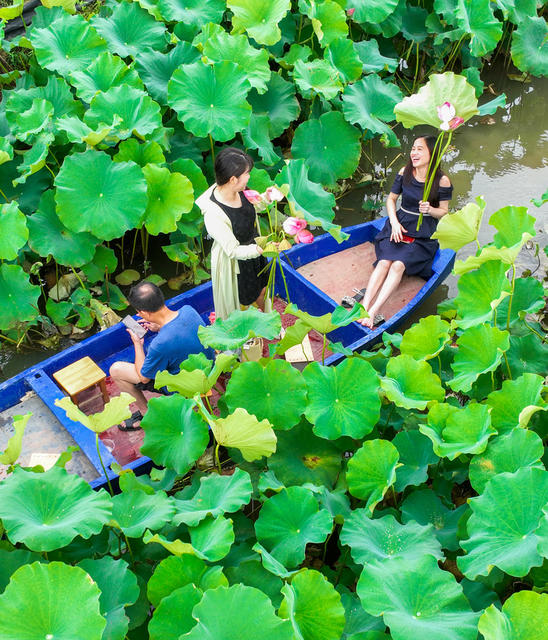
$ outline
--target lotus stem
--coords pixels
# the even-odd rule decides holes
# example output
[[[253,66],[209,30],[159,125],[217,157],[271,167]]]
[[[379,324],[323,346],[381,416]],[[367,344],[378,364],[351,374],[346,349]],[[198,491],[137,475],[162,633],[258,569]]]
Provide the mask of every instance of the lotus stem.
[[[394,507],[397,509],[398,508],[398,504],[397,495],[394,487],[392,484],[391,489],[392,498],[394,503]]]
[[[419,66],[419,44],[417,41],[416,46],[416,58],[415,73],[413,81],[412,92],[414,92],[416,84],[418,78]]]
[[[50,173],[55,180],[56,175],[55,174],[46,162],[44,165]]]
[[[121,254],[121,260],[122,270],[126,269],[125,268],[124,253],[124,243],[125,233],[121,238],[120,250]]]
[[[135,234],[133,244],[131,257],[130,264],[133,264],[135,254],[137,238],[139,233],[139,229],[138,228],[135,230]]]
[[[327,341],[326,334],[323,334],[322,356],[322,365],[324,365],[325,359],[325,352],[327,344]]]
[[[495,391],[496,389],[494,376],[494,372],[492,369],[490,373],[491,375],[492,390]]]
[[[134,557],[132,551],[131,544],[130,546],[129,540],[126,534],[122,531],[125,540],[126,546],[131,558],[131,563],[134,564]]]
[[[55,264],[56,276],[56,285],[57,297],[59,301],[59,281],[58,268],[58,264],[56,260]]]
[[[290,298],[286,279],[284,271],[281,262],[280,256],[278,254],[277,259],[280,269],[280,271],[284,285],[286,295],[287,303],[290,304],[291,302]]]
[[[78,280],[80,285],[83,288],[81,289],[87,290],[82,280],[73,266],[70,266],[71,269],[74,274]]]
[[[442,372],[442,366],[441,359],[439,354],[437,354],[437,358],[439,367],[439,376],[441,382]]]
[[[531,326],[524,320],[524,323],[526,327],[540,339],[543,344],[546,340],[546,336],[547,335],[543,336]]]
[[[508,373],[508,376],[511,381],[512,379],[512,375],[508,359],[505,351],[503,354],[505,361]]]
[[[18,343],[14,340],[0,333],[0,338],[17,346]]]
[[[99,444],[99,437],[98,433],[95,433],[96,439],[96,447],[100,463],[109,488],[110,495],[114,495],[114,493],[113,488],[109,479],[101,454]]]
[[[220,445],[221,444],[217,443],[215,449],[215,458],[219,474],[220,476],[222,473],[222,468],[220,462],[219,455],[219,451]]]
[[[211,134],[208,134],[209,139],[210,143],[210,147],[212,158],[212,165],[214,165],[215,159],[214,143],[212,138]]]
[[[3,191],[0,188],[0,193],[7,203],[8,201],[9,203],[9,200]]]
[[[511,293],[509,299],[506,328],[509,332],[510,328],[510,324],[512,305],[513,296],[515,291],[515,278],[516,274],[515,263],[512,263],[512,270],[511,289]]]

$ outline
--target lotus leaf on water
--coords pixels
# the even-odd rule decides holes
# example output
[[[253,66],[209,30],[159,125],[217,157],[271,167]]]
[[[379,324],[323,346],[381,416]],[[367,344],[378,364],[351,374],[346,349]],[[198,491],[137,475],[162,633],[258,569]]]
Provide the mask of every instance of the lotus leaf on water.
[[[398,406],[408,409],[425,409],[430,402],[437,401],[442,402],[445,395],[439,377],[434,373],[427,362],[416,360],[409,355],[401,355],[390,359],[386,371],[386,376],[381,379],[381,386],[387,398]]]
[[[525,373],[514,380],[505,380],[502,384],[502,388],[489,394],[486,401],[491,408],[491,418],[493,426],[501,433],[509,432],[516,427],[527,427],[529,420],[535,412],[548,410],[548,406],[541,396],[544,388],[544,381],[541,376],[530,373]]]
[[[146,530],[158,530],[170,521],[175,511],[175,506],[172,499],[167,496],[164,492],[160,491],[150,494],[138,490],[125,492],[113,497],[112,521],[123,531],[126,536],[134,538],[141,538]]]
[[[397,448],[399,453],[401,466],[397,468],[395,488],[398,492],[409,486],[417,486],[427,481],[429,465],[438,462],[438,458],[434,453],[431,441],[421,433],[415,430],[406,431],[402,429],[394,438],[392,442]]]
[[[440,220],[432,238],[438,240],[441,249],[447,248],[457,251],[467,244],[476,241],[477,239],[486,204],[482,197],[477,197],[475,203],[469,203],[457,211],[444,216]]]
[[[197,525],[189,529],[191,542],[196,554],[199,557],[210,562],[215,562],[225,557],[228,553],[235,539],[233,528],[232,520],[219,515],[215,518],[208,516]]]
[[[478,628],[486,640],[516,640],[523,638],[529,640],[542,640],[548,625],[548,594],[538,593],[527,591],[521,591],[511,595],[505,602],[501,611],[493,604],[487,608],[479,620]]]
[[[319,509],[317,501],[310,491],[302,487],[288,487],[264,502],[255,525],[255,529],[258,541],[267,548],[274,558],[286,567],[292,568],[297,566],[304,560],[306,544],[312,542],[319,543],[324,542],[332,529],[332,517],[326,509]]]
[[[494,565],[512,576],[522,577],[527,574],[531,568],[542,564],[543,559],[537,547],[546,540],[546,533],[539,525],[543,517],[543,509],[548,503],[548,472],[544,469],[525,467],[513,473],[501,473],[491,478],[481,496],[468,500],[473,512],[467,523],[468,539],[462,541],[461,545],[467,555],[458,558],[457,562],[460,570],[470,579],[475,579],[479,575],[488,575]]]
[[[450,325],[435,314],[420,319],[418,323],[409,328],[404,334],[400,346],[400,350],[401,354],[410,356],[417,360],[428,360],[433,358],[439,354],[450,339]]]
[[[227,6],[234,14],[232,21],[233,27],[236,32],[240,32],[246,30],[250,37],[251,37],[260,44],[272,45],[279,41],[281,34],[278,24],[286,14],[290,8],[291,0],[227,0]]]
[[[0,635],[6,640],[41,640],[47,639],[64,640],[101,640],[106,623],[105,619],[100,613],[100,591],[97,585],[83,569],[58,562],[46,564],[36,562],[20,567],[13,575],[3,595],[0,596]]]
[[[366,507],[370,512],[374,511],[375,507],[383,498],[385,493],[395,482],[399,456],[397,449],[390,441],[376,439],[364,442],[348,463],[347,480],[349,492],[354,496],[366,501]]]
[[[6,330],[15,327],[20,323],[34,320],[38,315],[37,303],[40,292],[40,288],[36,285],[32,285],[29,281],[27,275],[19,265],[0,264],[0,298],[3,302],[3,309],[0,315],[0,330]]]
[[[150,640],[179,640],[180,637],[190,631],[196,622],[192,615],[192,611],[195,605],[199,603],[203,595],[203,591],[193,584],[190,583],[177,589],[167,596],[158,604],[148,625],[148,631]]]
[[[259,420],[244,409],[239,407],[225,418],[219,418],[208,421],[218,444],[230,448],[237,448],[248,463],[264,456],[268,457],[275,452],[277,438],[268,420]]]
[[[317,59],[310,62],[296,61],[294,67],[293,76],[296,84],[301,94],[305,97],[309,97],[317,93],[327,100],[332,100],[339,94],[343,87],[336,70],[327,60],[321,60]]]
[[[212,325],[198,328],[198,337],[204,346],[220,350],[240,348],[248,339],[255,337],[262,337],[270,340],[275,338],[281,330],[281,322],[279,314],[275,311],[264,313],[253,307],[251,307],[245,311],[235,311],[225,320],[219,319]]]
[[[547,45],[546,39],[548,32],[548,26],[545,19],[535,15],[533,16],[529,15],[519,22],[517,29],[513,32],[511,52],[513,62],[521,71],[530,73],[536,76],[544,76],[548,74],[548,68]]]

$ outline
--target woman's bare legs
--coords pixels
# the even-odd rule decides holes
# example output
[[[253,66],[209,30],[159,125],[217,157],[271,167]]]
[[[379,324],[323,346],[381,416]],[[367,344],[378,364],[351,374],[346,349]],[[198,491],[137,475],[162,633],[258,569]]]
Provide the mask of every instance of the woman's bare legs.
[[[361,324],[372,329],[374,325],[374,319],[380,310],[382,306],[390,296],[396,289],[400,283],[405,270],[405,264],[400,261],[395,261],[391,263],[388,273],[373,305],[368,309],[369,317],[362,320]]]
[[[377,293],[383,284],[389,272],[392,262],[388,260],[380,260],[374,269],[367,284],[366,292],[362,304],[366,311],[368,311]],[[361,324],[365,325],[367,319],[357,320]]]

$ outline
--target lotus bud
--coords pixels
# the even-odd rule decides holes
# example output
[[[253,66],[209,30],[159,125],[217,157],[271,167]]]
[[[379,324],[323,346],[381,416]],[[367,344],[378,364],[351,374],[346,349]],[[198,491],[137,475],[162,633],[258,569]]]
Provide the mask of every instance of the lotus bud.
[[[296,235],[300,231],[306,228],[307,224],[306,221],[300,218],[290,217],[285,220],[283,224],[283,228],[284,232],[290,235]]]
[[[209,313],[208,319],[210,324],[212,324],[215,322],[216,318],[216,313],[213,311]]]
[[[296,242],[299,243],[303,243],[308,244],[313,242],[314,238],[313,234],[309,231],[305,229],[298,231],[296,235]]]
[[[267,188],[265,194],[265,199],[269,202],[280,201],[284,198],[284,194],[276,187],[272,186]]]
[[[243,193],[247,200],[253,204],[259,204],[263,202],[263,198],[262,196],[258,191],[254,190],[244,190]]]
[[[352,17],[355,11],[355,8],[349,8],[348,10],[347,8],[347,13],[348,17]]]
[[[449,129],[454,130],[464,123],[464,119],[460,117],[456,116],[449,122]]]

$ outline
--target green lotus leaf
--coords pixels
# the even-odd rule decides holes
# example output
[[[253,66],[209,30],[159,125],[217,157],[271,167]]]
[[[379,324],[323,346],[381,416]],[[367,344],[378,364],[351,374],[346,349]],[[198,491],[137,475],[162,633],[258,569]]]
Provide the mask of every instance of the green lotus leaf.
[[[28,276],[19,265],[14,265],[2,264],[0,267],[0,298],[3,303],[2,313],[0,315],[0,330],[5,330],[10,329],[16,326],[20,323],[34,320],[39,315],[38,306],[38,299],[40,295],[40,287],[30,284]]]
[[[162,50],[166,43],[166,29],[163,23],[155,20],[146,10],[141,8],[137,3],[130,3],[122,2],[114,5],[112,13],[108,18],[94,16],[90,21],[97,31],[106,41],[111,52],[117,54],[123,58],[140,56],[144,50],[149,49]]]
[[[509,317],[510,325],[520,322],[526,314],[532,314],[541,310],[545,306],[544,294],[544,290],[541,282],[534,278],[526,277],[524,278],[516,278],[514,281],[514,290],[511,296],[504,298],[497,309],[497,325],[500,328],[506,328]]]
[[[438,539],[443,549],[454,551],[460,547],[457,538],[457,532],[458,522],[467,508],[465,504],[452,511],[443,505],[439,497],[430,489],[420,489],[410,494],[402,504],[402,521],[407,524],[414,521],[422,525],[431,524],[434,528],[434,533]]]
[[[394,11],[398,4],[398,0],[388,0],[384,1],[378,0],[352,0],[351,4],[355,11],[352,16],[352,20],[361,23],[367,22],[372,23],[380,23],[387,19]]]
[[[232,62],[220,62],[213,65],[207,65],[202,62],[179,66],[168,83],[168,103],[176,112],[187,130],[198,137],[206,137],[210,135],[217,141],[231,140],[237,132],[241,131],[248,125],[251,113],[251,108],[246,99],[250,86],[246,75],[240,66]]]
[[[512,41],[511,52],[512,60],[519,70],[539,77],[548,75],[548,46],[547,42],[548,26],[545,19],[537,15],[525,17],[519,24],[517,28],[512,35]]]
[[[195,550],[190,543],[184,542],[178,539],[173,540],[171,541],[158,534],[153,535],[147,531],[143,537],[143,543],[146,544],[156,543],[161,545],[168,551],[178,557],[197,554]]]
[[[0,632],[4,640],[41,640],[48,638],[59,640],[101,640],[106,623],[104,618],[100,613],[99,597],[100,593],[98,586],[82,569],[59,562],[44,564],[35,562],[21,567],[13,574],[4,594],[0,596]]]
[[[404,333],[400,346],[400,352],[404,355],[408,355],[417,360],[428,360],[437,356],[443,349],[450,339],[450,325],[437,315],[432,315],[421,319]]]
[[[276,609],[280,605],[282,598],[280,591],[283,584],[281,579],[267,570],[256,556],[242,558],[237,566],[227,566],[225,570],[230,585],[241,584],[259,589],[268,596]]]
[[[78,563],[78,567],[82,569],[89,575],[99,588],[101,592],[100,599],[100,612],[106,618],[107,624],[103,634],[103,640],[124,640],[128,631],[129,621],[124,608],[133,604],[139,596],[139,589],[136,576],[128,568],[127,563],[122,560],[115,560],[109,556],[98,559],[87,558]]]
[[[82,267],[82,270],[88,281],[94,283],[104,279],[105,275],[112,274],[116,269],[118,262],[118,260],[113,250],[103,245],[98,245],[95,250],[93,260]]]
[[[281,590],[284,597],[278,612],[282,618],[287,618],[291,621],[296,636],[308,640],[339,640],[345,625],[345,614],[340,595],[326,577],[317,571],[308,569],[296,574],[290,583],[285,584]]]
[[[346,121],[341,113],[334,111],[323,114],[318,120],[308,120],[297,127],[294,136],[291,149],[294,158],[304,158],[308,164],[310,180],[330,186],[334,186],[339,178],[349,178],[355,171],[358,165],[361,153],[360,132]]]
[[[53,105],[48,101],[42,98],[34,98],[29,109],[15,115],[15,127],[12,128],[13,135],[19,140],[26,141],[30,138],[44,129],[49,130],[54,110]]]
[[[457,251],[470,242],[476,242],[486,204],[482,197],[477,197],[475,203],[469,203],[456,212],[444,216],[439,220],[437,228],[431,238],[438,240],[441,249],[450,249]]]
[[[332,517],[326,509],[319,509],[317,501],[310,491],[302,487],[288,487],[264,502],[255,525],[257,540],[285,567],[294,568],[304,561],[306,544],[311,543],[323,543],[333,528]]]
[[[258,459],[264,456],[268,457],[275,452],[277,439],[270,423],[266,420],[259,421],[255,416],[249,414],[244,408],[238,408],[225,418],[218,418],[209,422],[211,428],[218,444],[231,448],[237,448],[248,462]]]
[[[278,138],[299,115],[299,103],[296,97],[293,83],[289,82],[276,73],[272,73],[267,85],[266,93],[260,94],[254,89],[249,93],[248,100],[255,116],[268,116],[270,139]]]
[[[520,640],[521,638],[529,640],[542,640],[544,633],[543,629],[548,628],[548,594],[541,594],[529,591],[520,591],[511,595],[505,602],[501,611],[493,603],[485,610],[478,623],[478,629],[486,640]]]
[[[345,38],[348,34],[348,27],[345,13],[340,4],[333,0],[325,0],[320,3],[311,2],[310,5],[303,3],[303,7],[300,11],[310,18],[314,32],[323,48],[327,46],[336,39],[341,38]]]
[[[149,141],[141,143],[134,138],[130,138],[120,143],[117,154],[113,157],[115,162],[134,162],[143,168],[148,164],[161,164],[165,163],[165,158],[162,149],[158,143],[153,141]]]
[[[308,390],[308,402],[305,413],[306,419],[314,425],[313,430],[315,434],[321,437],[334,440],[341,436],[349,436],[353,438],[362,438],[372,431],[379,418],[381,401],[378,391],[378,376],[371,364],[361,359],[346,359],[338,367],[327,367],[314,362],[306,367],[303,374]]]
[[[133,538],[141,538],[146,530],[158,530],[170,521],[175,511],[173,501],[162,490],[150,495],[141,491],[131,491],[122,493],[113,497],[112,521],[122,530],[126,536]]]
[[[89,67],[99,55],[107,50],[107,45],[105,41],[87,21],[80,15],[72,15],[64,14],[45,28],[33,28],[30,34],[30,42],[40,65],[45,68],[58,73],[62,76],[69,76],[72,72],[83,70]]]
[[[145,434],[144,442],[141,448],[142,454],[150,457],[158,464],[173,468],[179,474],[185,474],[204,452],[208,442],[208,432],[207,425],[199,414],[194,411],[195,402],[176,395],[150,399],[149,408],[141,424]]]
[[[202,559],[185,553],[180,557],[170,556],[161,561],[156,567],[152,576],[147,583],[147,596],[154,607],[158,606],[162,600],[179,589],[189,584],[193,584],[203,591],[220,586],[229,586],[220,566],[209,567]]]
[[[387,122],[394,120],[394,107],[402,100],[402,93],[396,85],[386,83],[377,75],[364,76],[360,81],[349,86],[343,96],[343,112],[346,119],[352,123],[359,124],[363,129],[375,134],[387,133]]]
[[[12,185],[24,184],[27,178],[42,169],[46,163],[46,159],[49,151],[49,147],[54,140],[54,136],[49,133],[41,133],[36,139],[32,147],[24,153],[23,160],[17,168],[20,175],[12,181]]]
[[[246,36],[242,35],[231,35],[221,29],[205,41],[202,52],[204,56],[213,62],[229,61],[241,65],[245,59],[245,69],[250,85],[260,93],[264,93],[267,89],[271,73],[269,65],[269,55],[266,49],[257,49],[250,44]]]
[[[278,25],[289,9],[291,4],[290,0],[227,0],[227,7],[233,12],[232,23],[235,32],[240,33],[245,30],[257,43],[267,45],[274,45],[281,39],[281,32]]]
[[[396,559],[403,559],[416,560],[426,555],[430,555],[439,560],[444,559],[439,542],[435,539],[433,526],[422,526],[413,522],[403,525],[399,523],[392,515],[383,516],[377,519],[371,519],[369,512],[365,509],[355,509],[345,521],[341,531],[341,543],[350,546],[352,557],[356,563],[363,565],[386,563],[385,567],[389,567],[391,562]]]
[[[354,47],[362,63],[362,68],[364,73],[372,73],[380,71],[387,71],[392,73],[398,68],[398,59],[384,56],[380,53],[378,40],[373,39],[360,41],[355,43]],[[390,117],[393,119],[393,112]]]
[[[291,303],[286,306],[283,314],[289,314],[295,316],[302,322],[308,326],[309,330],[313,329],[324,335],[329,333],[337,328],[333,321],[333,314],[329,313],[319,316],[315,316],[300,310],[295,304]],[[346,314],[348,310],[344,310]]]
[[[494,311],[504,298],[510,294],[510,284],[506,276],[506,267],[501,261],[491,260],[482,264],[477,270],[463,274],[458,281],[458,294],[454,301],[459,315],[458,325],[464,329],[492,319]]]
[[[471,84],[475,89],[476,97],[479,98],[482,96],[484,90],[485,84],[481,79],[480,74],[480,70],[475,67],[469,67],[462,70],[461,74],[465,76],[469,84]],[[480,110],[478,115],[483,115],[483,112]]]
[[[268,361],[265,367],[256,362],[244,362],[232,375],[225,392],[224,398],[230,411],[234,411],[237,407],[241,407],[261,420],[266,419],[277,429],[290,429],[298,423],[306,403],[306,384],[300,372],[284,360],[278,359]]]
[[[524,467],[533,467],[544,468],[541,459],[544,453],[542,441],[536,433],[523,429],[516,428],[506,434],[490,442],[487,448],[481,455],[477,455],[472,458],[469,469],[469,479],[472,486],[479,494],[483,493],[488,482],[492,477],[505,472],[513,473]]]
[[[472,270],[480,267],[485,263],[491,261],[497,261],[502,263],[507,266],[514,265],[523,245],[532,237],[525,233],[522,237],[521,241],[511,247],[496,247],[493,243],[482,247],[481,251],[478,256],[473,255],[468,257],[465,261],[457,260],[454,266],[454,274],[459,275],[464,274]]]
[[[182,22],[186,25],[200,28],[210,22],[217,24],[221,22],[226,7],[224,0],[159,0],[158,5],[160,9],[162,17],[167,21],[173,21]]]
[[[179,42],[177,45],[165,54],[158,51],[148,50],[141,52],[135,61],[136,67],[152,98],[163,105],[167,104],[167,91],[168,83],[174,71],[181,65],[194,63],[199,59],[200,55],[199,51],[187,42]]]
[[[266,165],[273,165],[280,161],[280,156],[275,152],[274,147],[270,139],[269,128],[269,118],[265,115],[258,115],[252,114],[247,128],[242,134],[246,147],[259,150],[257,151]]]
[[[374,617],[365,612],[356,593],[348,591],[342,585],[338,587],[341,594],[341,600],[345,608],[346,624],[343,635],[344,640],[389,640],[390,636],[385,635],[386,626],[381,617]]]
[[[535,0],[509,0],[497,0],[496,4],[502,12],[505,19],[508,19],[516,25],[520,24],[522,20],[529,16],[536,16],[537,5]]]
[[[289,190],[287,198],[292,215],[306,219],[309,223],[320,226],[332,235],[339,242],[346,238],[345,234],[341,232],[340,226],[332,223],[334,216],[335,196],[328,192],[319,184],[309,179],[307,163],[303,158],[297,160],[288,160],[275,180],[277,186],[289,185]]]
[[[417,93],[403,99],[394,109],[397,121],[402,123],[404,127],[411,129],[417,125],[429,125],[438,129],[441,123],[437,110],[437,107],[448,101],[455,107],[456,115],[466,121],[478,112],[474,88],[469,84],[463,76],[457,75],[452,72],[431,75],[426,85],[422,86]]]
[[[250,501],[253,489],[250,477],[246,471],[236,468],[233,474],[229,476],[213,474],[200,478],[200,486],[191,499],[175,499],[176,512],[172,520],[176,524],[183,522],[190,526],[195,526],[209,515],[216,517],[222,514],[235,512]]]
[[[130,394],[123,392],[118,396],[111,398],[109,402],[105,404],[104,409],[100,412],[88,415],[82,412],[77,405],[73,403],[70,397],[65,397],[55,400],[55,404],[63,409],[70,419],[81,423],[87,428],[97,434],[101,433],[131,416],[131,411],[129,407],[134,400]]]
[[[528,335],[520,337],[514,336],[510,336],[510,347],[506,354],[511,375],[515,378],[521,375],[526,371],[539,374],[544,376],[546,373],[546,363],[548,356],[548,346],[535,335],[530,332]]]
[[[287,579],[296,574],[299,570],[288,571],[283,565],[260,544],[257,543],[253,545],[252,550],[256,552],[261,558],[263,568],[271,574],[283,579]]]
[[[487,446],[489,438],[498,432],[491,425],[491,420],[488,406],[479,404],[470,404],[461,408],[446,404],[434,404],[430,409],[428,415],[428,425],[422,424],[418,429],[432,441],[434,451],[439,458],[446,457],[451,461],[463,454],[475,454],[482,453]]]
[[[215,562],[225,557],[228,553],[235,539],[232,521],[220,515],[214,518],[208,516],[196,526],[189,529],[191,542],[192,546],[199,557],[210,562]]]
[[[143,173],[147,181],[148,187],[147,191],[148,201],[147,208],[145,212],[144,224],[150,234],[155,235],[172,232],[177,229],[177,222],[183,214],[191,211],[194,201],[194,194],[191,182],[187,177],[179,173],[172,173],[169,169],[153,164],[147,164],[143,169]]]
[[[0,556],[1,560],[0,565],[0,594],[2,593],[9,582],[10,578],[21,566],[29,564],[34,561],[39,561],[42,559],[40,555],[26,550],[14,548],[10,550],[3,548],[0,551]]]
[[[485,55],[494,50],[502,35],[502,23],[495,18],[489,0],[463,0],[454,7],[454,13],[456,21],[456,26],[466,33],[471,35],[470,44],[470,51],[473,56],[480,57]]]
[[[16,202],[12,202],[0,205],[0,259],[13,260],[17,258],[19,250],[26,244],[29,236],[25,215],[19,209]]]
[[[55,180],[57,209],[61,222],[74,232],[87,231],[104,240],[110,240],[121,236],[126,231],[138,225],[145,209],[147,200],[146,191],[146,181],[140,168],[132,163],[114,163],[107,154],[93,150],[67,156]]]
[[[367,613],[375,616],[382,615],[394,640],[405,640],[419,637],[423,640],[476,640],[479,614],[473,612],[459,585],[452,574],[439,568],[436,559],[428,554],[418,558],[395,558],[390,561],[390,571],[386,572],[386,563],[376,563],[365,567],[357,584],[357,592]]]
[[[3,6],[0,10],[0,18],[3,20],[10,20],[19,16],[23,13],[24,5],[24,0],[14,0],[13,4],[9,6]],[[2,37],[3,35],[3,28],[2,30]]]
[[[13,160],[13,148],[9,141],[4,137],[0,137],[0,165]]]
[[[491,407],[491,418],[493,426],[497,429],[500,434],[508,432],[518,426],[526,428],[531,417],[536,411],[548,411],[548,405],[543,399],[541,394],[545,388],[543,379],[541,376],[530,373],[526,373],[514,380],[504,380],[501,390],[490,393],[487,399],[487,405]]]
[[[315,93],[319,94],[327,100],[331,100],[335,98],[343,88],[336,69],[326,60],[316,59],[310,62],[304,62],[298,59],[295,63],[293,73],[294,81],[303,97],[309,98]]]
[[[417,486],[427,481],[428,476],[428,466],[439,461],[434,453],[432,444],[429,439],[418,431],[414,430],[412,431],[402,431],[397,434],[392,441],[399,453],[401,466],[397,469],[395,488],[398,493],[408,486]]]
[[[506,247],[512,247],[517,244],[522,242],[524,233],[528,236],[528,239],[535,236],[536,232],[534,226],[535,222],[535,218],[527,213],[527,207],[518,207],[509,205],[502,208],[493,213],[488,222],[498,230],[493,239],[497,248]]]
[[[64,469],[54,466],[44,473],[37,474],[18,468],[0,484],[0,515],[8,537],[12,543],[23,542],[29,549],[39,551],[49,551],[67,545],[78,535],[86,539],[100,532],[109,518],[111,510],[111,499],[105,491],[94,492],[86,482],[77,476],[68,474]]]
[[[458,349],[451,367],[455,375],[448,385],[455,391],[469,391],[477,378],[483,373],[494,371],[499,365],[505,352],[510,346],[508,332],[499,330],[486,324],[481,324],[465,330],[457,341]],[[481,344],[481,350],[477,346]]]
[[[293,640],[294,636],[290,622],[276,616],[270,599],[258,589],[240,584],[229,587],[221,587],[209,590],[205,593],[200,603],[193,608],[193,615],[197,622],[190,632],[184,635],[185,640],[231,640],[235,638],[239,640],[255,640],[259,637],[263,640]],[[253,616],[241,615],[245,611],[253,611]]]
[[[503,473],[492,477],[479,497],[468,499],[473,513],[467,523],[468,539],[460,542],[467,555],[457,558],[459,569],[472,581],[479,575],[488,575],[494,565],[511,576],[521,577],[526,575],[532,567],[542,565],[543,559],[536,547],[542,539],[535,533],[543,516],[543,509],[548,502],[548,472],[543,469],[524,467],[513,473]]]
[[[194,397],[197,393],[201,394],[205,394],[213,387],[221,373],[230,371],[234,365],[236,358],[234,355],[222,354],[217,355],[214,366],[212,361],[208,359],[206,355],[202,353],[200,354],[191,354],[188,359],[181,363],[180,372],[177,374],[170,374],[166,371],[158,372],[155,379],[156,387],[158,388],[166,386],[169,391],[175,391],[189,398]]]
[[[117,116],[120,120],[116,127],[116,134],[121,139],[129,138],[133,134],[143,137],[153,132],[162,126],[160,106],[142,91],[126,85],[122,85],[97,94],[92,100],[89,108],[84,117],[86,124],[93,128],[98,128],[101,124],[112,122]]]
[[[342,465],[342,451],[330,441],[315,436],[310,425],[304,419],[301,424],[286,432],[278,432],[277,452],[269,460],[268,465],[284,485],[301,485],[307,482],[320,485],[324,484],[328,487],[333,487],[341,471]]]
[[[98,92],[106,92],[111,88],[126,85],[132,88],[142,90],[144,85],[133,67],[129,67],[118,57],[107,51],[94,58],[90,65],[80,70],[74,71],[69,76],[70,83],[75,87],[77,96],[84,101],[89,103]],[[144,57],[149,52],[145,52],[141,55]]]
[[[192,184],[195,194],[202,194],[208,187],[207,181],[202,171],[196,163],[191,158],[179,158],[170,164],[171,171],[179,172],[188,177]]]
[[[13,427],[14,433],[9,439],[6,447],[4,451],[0,453],[0,464],[7,465],[13,465],[20,456],[22,447],[22,440],[27,422],[32,415],[32,413],[28,413],[24,415],[13,415]]]
[[[198,328],[198,336],[203,345],[212,347],[217,350],[238,349],[249,339],[255,337],[262,337],[269,340],[273,339],[279,334],[281,327],[280,315],[276,312],[264,313],[253,307],[243,311],[234,311],[226,320],[218,319],[213,325]]]
[[[148,637],[152,640],[177,640],[192,629],[196,622],[192,615],[192,611],[195,605],[199,603],[203,595],[203,591],[193,584],[186,584],[163,599],[156,608],[148,625]]]
[[[432,370],[429,364],[424,361],[417,361],[409,355],[400,355],[389,360],[386,371],[386,376],[380,379],[380,384],[387,398],[398,406],[407,409],[425,409],[429,403],[436,400],[442,402],[445,395],[439,377]]]
[[[344,83],[353,82],[360,78],[363,65],[353,41],[345,37],[333,39],[325,50],[325,57],[339,73]]]
[[[93,129],[76,117],[64,117],[59,119],[56,123],[57,129],[64,132],[70,142],[79,143],[85,142],[89,147],[95,147],[99,144],[107,139],[117,140],[115,131],[122,119],[118,116],[113,116],[111,123],[100,123],[97,130]]]
[[[398,450],[390,441],[377,439],[364,442],[348,463],[347,480],[349,493],[362,500],[366,500],[366,508],[371,514],[375,507],[383,498],[388,488],[395,484],[396,476],[396,470],[399,458]]]

